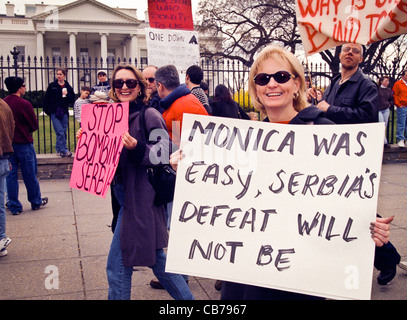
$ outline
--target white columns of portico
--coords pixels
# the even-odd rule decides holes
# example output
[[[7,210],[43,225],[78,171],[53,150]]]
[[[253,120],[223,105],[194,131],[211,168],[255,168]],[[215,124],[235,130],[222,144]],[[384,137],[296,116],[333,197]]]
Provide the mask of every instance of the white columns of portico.
[[[76,38],[77,32],[68,32],[69,38],[69,56],[68,67],[76,68],[77,64],[77,57],[76,42]],[[71,73],[70,72],[66,75],[68,76],[72,73],[73,78],[74,79],[68,80],[70,81],[70,85],[74,88],[74,91],[76,91],[76,83],[75,83],[78,78],[78,73],[76,69],[73,69],[73,72]],[[71,65],[71,58],[73,62]]]
[[[45,61],[44,50],[44,32],[38,31],[36,34],[37,41],[36,42],[37,47],[36,50],[37,65],[39,66],[42,58],[42,63],[46,62]],[[45,70],[41,71],[41,69],[39,68],[36,73],[37,79],[37,83],[42,83],[41,80],[45,78]]]
[[[40,31],[36,33],[36,37],[37,39],[36,43],[37,47],[36,54],[38,61],[37,59],[38,63],[41,57],[42,57],[44,61],[44,32],[40,32]]]
[[[77,32],[68,32],[69,38],[69,61],[68,61],[70,64],[70,60],[72,57],[74,64],[75,67],[76,63],[77,56],[76,43],[76,38]]]
[[[101,41],[101,56],[103,63],[102,67],[105,68],[107,67],[107,59],[108,55],[107,50],[107,36],[110,34],[106,33],[99,33]]]
[[[138,57],[137,52],[138,42],[137,35],[135,34],[131,34],[130,37],[131,37],[130,48],[130,56],[127,58],[131,58],[132,63],[135,63],[135,59],[139,58]]]

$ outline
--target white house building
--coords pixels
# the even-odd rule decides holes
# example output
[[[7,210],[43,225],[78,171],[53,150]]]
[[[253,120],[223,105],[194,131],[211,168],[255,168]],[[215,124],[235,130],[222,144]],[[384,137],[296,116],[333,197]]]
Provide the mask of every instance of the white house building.
[[[77,0],[65,5],[25,4],[25,14],[16,14],[15,5],[10,0],[5,4],[6,14],[0,14],[0,89],[4,89],[4,78],[16,72],[9,67],[14,64],[11,52],[15,48],[19,51],[18,60],[19,67],[18,75],[24,78],[29,90],[45,90],[49,82],[53,81],[55,76],[55,66],[69,67],[68,80],[78,94],[82,85],[94,85],[97,80],[97,69],[107,69],[109,77],[113,69],[113,63],[126,59],[140,68],[148,63],[148,55],[145,29],[149,27],[148,12],[144,13],[144,21],[138,18],[137,9],[112,8],[96,0]],[[198,40],[211,43],[207,36],[201,35]],[[81,62],[90,60],[94,65],[86,66]],[[67,59],[68,63],[63,62]]]
[[[82,58],[101,58],[106,61],[113,57],[120,58],[130,58],[139,63],[147,58],[147,52],[144,28],[148,26],[148,22],[137,19],[137,9],[128,9],[112,8],[94,0],[78,0],[62,6],[53,6],[42,4],[25,4],[25,15],[16,15],[14,11],[15,6],[9,0],[6,4],[6,15],[0,15],[0,55],[5,56],[10,55],[10,51],[15,47],[20,51],[20,59],[24,56],[37,57],[62,58],[66,57],[71,58],[75,61],[77,57]]]

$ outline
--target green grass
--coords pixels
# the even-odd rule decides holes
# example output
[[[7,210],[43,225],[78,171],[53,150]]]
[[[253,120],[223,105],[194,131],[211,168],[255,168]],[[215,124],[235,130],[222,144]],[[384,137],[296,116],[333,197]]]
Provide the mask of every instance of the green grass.
[[[37,154],[56,153],[55,148],[56,137],[51,122],[50,117],[46,115],[41,115],[42,111],[42,108],[38,108],[38,113],[35,109],[39,124],[39,131],[34,132],[33,136],[34,140],[34,147]],[[67,134],[68,138],[67,144],[70,151],[74,152],[76,147],[76,132],[79,128],[79,123],[75,121],[73,116],[69,116],[69,126]],[[394,110],[394,125],[392,125],[392,115],[390,113],[389,126],[393,131],[393,140],[388,143],[396,143],[396,132],[397,114]],[[390,139],[392,136],[390,133]]]
[[[33,133],[34,145],[37,154],[56,153],[55,147],[56,137],[51,121],[50,117],[42,113],[42,109],[38,107],[38,113],[35,109],[39,124],[39,130]],[[69,125],[67,135],[68,135],[67,144],[69,150],[74,152],[76,147],[76,132],[79,128],[79,122],[75,121],[73,116],[69,116]]]

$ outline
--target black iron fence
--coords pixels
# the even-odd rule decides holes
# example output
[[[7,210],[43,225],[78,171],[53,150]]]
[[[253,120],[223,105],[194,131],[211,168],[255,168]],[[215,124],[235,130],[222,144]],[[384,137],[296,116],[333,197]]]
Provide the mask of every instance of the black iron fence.
[[[50,118],[43,111],[43,101],[48,84],[56,80],[56,69],[62,67],[68,69],[67,80],[79,97],[81,86],[87,86],[91,87],[97,83],[97,72],[102,69],[110,76],[117,64],[124,63],[133,64],[142,71],[146,65],[130,59],[109,59],[105,61],[101,59],[90,59],[79,58],[75,60],[66,58],[26,58],[19,56],[17,51],[12,51],[12,56],[0,57],[0,98],[4,98],[8,93],[3,80],[9,76],[18,76],[24,79],[26,86],[26,93],[24,98],[31,102],[34,107],[39,123],[39,130],[34,133],[34,145],[37,153],[55,153],[55,137]],[[247,86],[249,68],[237,61],[221,60],[201,60],[201,66],[204,72],[204,81],[209,85],[209,96],[212,96],[215,88],[218,84],[224,84],[229,88],[234,98],[245,111],[252,111],[253,109],[248,93]],[[332,75],[327,65],[322,63],[305,66],[306,74],[311,73],[314,85],[323,90],[328,86]],[[68,148],[73,151],[76,146],[75,132],[79,129],[79,124],[73,119],[73,110],[70,110],[70,119],[68,129]],[[392,108],[386,134],[390,143],[395,143],[396,113]],[[397,79],[393,79],[392,83]]]

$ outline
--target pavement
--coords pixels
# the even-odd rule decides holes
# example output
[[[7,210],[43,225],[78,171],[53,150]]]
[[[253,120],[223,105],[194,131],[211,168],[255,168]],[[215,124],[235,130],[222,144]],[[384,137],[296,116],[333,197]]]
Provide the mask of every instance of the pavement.
[[[26,189],[20,181],[20,198],[24,207],[24,212],[17,216],[13,216],[7,210],[7,236],[13,240],[8,248],[8,255],[0,258],[0,300],[107,300],[108,285],[105,268],[112,235],[110,228],[112,215],[109,195],[104,199],[70,188],[68,179],[57,179],[55,180],[40,180],[42,195],[49,198],[48,206],[33,212],[26,198]],[[403,260],[407,260],[407,163],[383,164],[378,206],[379,212],[384,216],[396,215],[391,227],[391,240],[401,255]],[[378,285],[376,278],[379,273],[375,269],[372,281],[372,300],[407,300],[407,271],[398,268],[396,278],[385,286]],[[148,284],[154,277],[151,270],[146,267],[137,267],[132,280],[132,300],[172,300],[166,291],[152,289]],[[220,293],[214,289],[215,280],[191,276],[189,284],[192,292],[197,300],[220,300]]]

